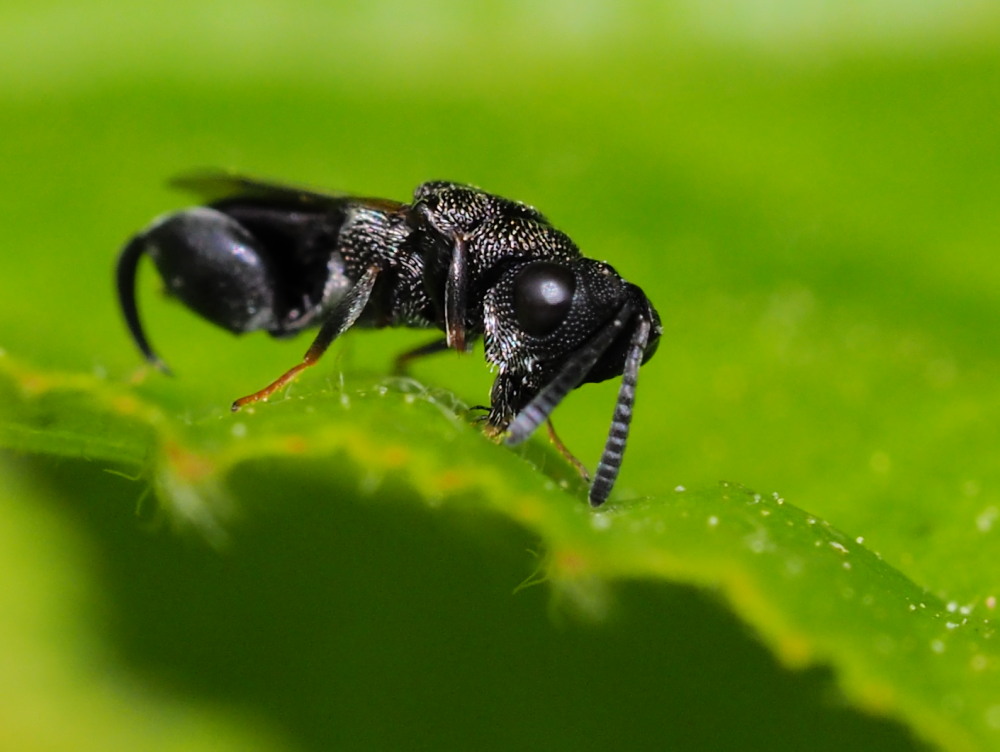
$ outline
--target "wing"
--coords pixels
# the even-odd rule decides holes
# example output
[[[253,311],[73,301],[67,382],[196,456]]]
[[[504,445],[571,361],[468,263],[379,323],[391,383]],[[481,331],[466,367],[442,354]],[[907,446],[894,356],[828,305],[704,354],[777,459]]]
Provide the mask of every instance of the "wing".
[[[192,193],[209,203],[230,199],[254,199],[270,203],[300,207],[313,210],[338,207],[350,203],[386,212],[398,212],[408,209],[406,204],[387,199],[354,196],[346,193],[324,193],[286,184],[268,182],[218,169],[203,169],[183,173],[168,180],[170,186]]]

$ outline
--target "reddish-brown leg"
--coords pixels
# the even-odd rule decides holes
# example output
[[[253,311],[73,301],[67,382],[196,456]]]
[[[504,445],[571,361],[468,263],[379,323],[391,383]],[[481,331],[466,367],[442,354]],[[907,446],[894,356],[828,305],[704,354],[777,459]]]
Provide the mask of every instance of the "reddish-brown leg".
[[[313,365],[315,361],[310,362],[304,361],[290,369],[272,383],[260,390],[256,392],[238,399],[232,403],[231,409],[234,413],[246,405],[260,402],[265,402],[276,392],[282,389],[298,375],[303,370]]]
[[[572,454],[559,437],[556,432],[551,419],[547,419],[546,424],[550,440],[554,445],[559,453],[574,467],[581,476],[585,482],[589,483],[590,479],[589,473],[583,463]]]
[[[235,412],[247,405],[267,400],[294,379],[302,371],[318,362],[334,339],[354,325],[364,308],[367,304],[379,270],[379,266],[371,265],[354,286],[332,312],[321,328],[315,339],[304,356],[303,361],[290,369],[269,385],[254,393],[238,399],[232,403],[231,410]]]

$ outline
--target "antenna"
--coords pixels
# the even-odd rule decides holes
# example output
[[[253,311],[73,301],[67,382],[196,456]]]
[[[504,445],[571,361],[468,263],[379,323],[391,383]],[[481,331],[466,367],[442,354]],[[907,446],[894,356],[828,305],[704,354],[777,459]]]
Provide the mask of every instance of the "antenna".
[[[640,317],[626,357],[622,380],[609,433],[602,456],[596,470],[589,494],[590,505],[596,508],[605,502],[619,473],[628,436],[634,403],[638,372],[644,351],[648,341],[651,325],[647,318]]]
[[[633,314],[633,305],[628,300],[621,308],[613,320],[606,325],[584,346],[569,359],[555,377],[521,410],[508,427],[508,435],[504,443],[510,446],[518,444],[527,439],[541,423],[545,422],[555,408],[569,392],[576,388],[594,365],[618,336],[625,323]],[[646,331],[648,336],[648,321]]]

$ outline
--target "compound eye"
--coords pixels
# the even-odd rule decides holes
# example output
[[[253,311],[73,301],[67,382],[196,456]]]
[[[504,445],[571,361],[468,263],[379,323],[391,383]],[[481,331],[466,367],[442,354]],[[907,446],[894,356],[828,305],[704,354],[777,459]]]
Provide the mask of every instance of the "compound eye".
[[[571,307],[575,284],[575,277],[571,270],[558,264],[547,262],[537,262],[528,265],[521,271],[514,282],[513,295],[514,314],[521,330],[532,336],[545,336],[556,330],[565,319]]]

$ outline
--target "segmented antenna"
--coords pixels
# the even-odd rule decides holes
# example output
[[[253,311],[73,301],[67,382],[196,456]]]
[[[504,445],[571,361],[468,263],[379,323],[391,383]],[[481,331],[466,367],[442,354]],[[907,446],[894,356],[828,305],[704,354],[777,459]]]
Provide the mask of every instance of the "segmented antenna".
[[[633,304],[626,302],[612,321],[603,328],[567,362],[553,380],[542,389],[514,419],[508,427],[508,435],[504,443],[510,446],[523,442],[545,421],[567,394],[578,386],[589,371],[618,336],[625,323],[633,314]]]
[[[620,470],[630,427],[638,373],[649,336],[651,325],[647,318],[640,317],[626,357],[622,380],[608,437],[589,492],[589,501],[592,507],[598,507],[606,501]]]
[[[116,273],[118,295],[127,326],[135,342],[148,362],[165,373],[170,374],[170,369],[153,351],[142,328],[136,304],[135,287],[138,264],[146,250],[146,234],[138,234],[130,241],[119,256]]]

